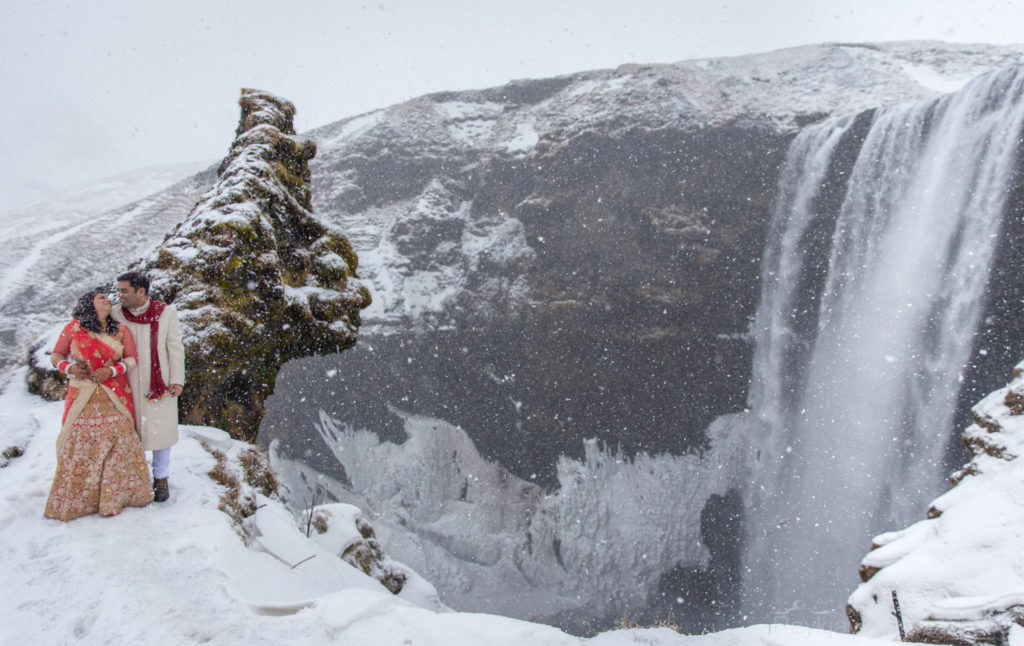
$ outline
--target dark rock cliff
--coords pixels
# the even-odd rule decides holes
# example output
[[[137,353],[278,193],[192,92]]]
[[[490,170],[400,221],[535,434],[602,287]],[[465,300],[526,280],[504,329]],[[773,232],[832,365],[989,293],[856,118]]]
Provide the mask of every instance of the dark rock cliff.
[[[390,232],[409,257],[408,271],[443,273],[445,264],[463,262],[459,252],[468,234],[508,215],[517,239],[477,257],[451,304],[415,333],[373,336],[372,349],[346,355],[342,367],[345,383],[336,395],[317,397],[317,383],[286,370],[281,382],[294,381],[303,394],[315,397],[325,408],[343,411],[345,421],[390,437],[388,403],[455,422],[467,429],[483,452],[525,479],[536,473],[549,483],[558,454],[579,455],[584,437],[598,437],[629,452],[682,452],[702,446],[701,431],[717,416],[743,409],[751,348],[745,334],[757,303],[759,266],[777,169],[789,137],[755,125],[704,132],[631,130],[616,136],[587,132],[563,146],[541,146],[528,159],[461,159],[452,166],[470,169],[427,181],[441,184],[449,213],[471,203],[461,218],[410,213]],[[395,172],[391,156],[360,168],[354,181],[367,193],[391,192],[391,201],[415,200],[429,186],[420,183],[403,192],[383,186]],[[342,159],[320,171],[342,176],[366,160]],[[292,424],[303,412],[289,410],[286,416]],[[510,246],[524,242],[519,253],[509,258]],[[416,146],[394,154],[415,156]]]

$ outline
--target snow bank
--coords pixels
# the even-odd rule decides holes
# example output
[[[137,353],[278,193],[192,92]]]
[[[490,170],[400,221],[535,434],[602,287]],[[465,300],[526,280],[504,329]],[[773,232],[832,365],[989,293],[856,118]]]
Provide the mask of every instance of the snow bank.
[[[962,478],[957,485],[932,503],[930,517],[900,531],[883,534],[872,541],[877,547],[862,560],[862,577],[869,577],[848,600],[852,612],[861,622],[864,636],[892,638],[898,633],[892,606],[892,591],[897,591],[907,633],[939,640],[976,643],[980,635],[1006,635],[1010,624],[1024,620],[1024,487],[1024,464],[1018,458],[1024,454],[1024,413],[1021,409],[1024,393],[1024,361],[1016,367],[1011,384],[988,395],[973,410],[975,421],[963,435],[976,457],[954,478]]]

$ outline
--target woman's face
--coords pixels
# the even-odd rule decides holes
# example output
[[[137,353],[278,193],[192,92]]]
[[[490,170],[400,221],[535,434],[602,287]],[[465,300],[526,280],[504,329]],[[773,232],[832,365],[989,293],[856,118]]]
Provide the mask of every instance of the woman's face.
[[[112,307],[111,301],[107,295],[103,293],[98,293],[94,295],[93,301],[93,305],[99,318],[103,319],[110,315]]]

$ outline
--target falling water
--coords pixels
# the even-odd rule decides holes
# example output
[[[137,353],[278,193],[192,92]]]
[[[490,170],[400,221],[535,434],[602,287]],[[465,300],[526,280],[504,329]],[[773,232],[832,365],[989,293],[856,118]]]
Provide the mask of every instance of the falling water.
[[[857,122],[850,117],[806,129],[793,143],[780,182],[780,194],[764,264],[761,302],[755,324],[758,335],[750,408],[764,429],[750,491],[745,558],[745,605],[753,620],[785,620],[785,609],[803,607],[840,613],[857,582],[857,566],[875,534],[916,522],[944,485],[943,453],[951,433],[961,371],[971,351],[1024,121],[1024,68],[1010,68],[972,81],[963,90],[931,102],[896,106],[875,112],[853,165],[839,209],[828,212],[825,188],[841,183],[835,158],[844,146],[856,145]]]

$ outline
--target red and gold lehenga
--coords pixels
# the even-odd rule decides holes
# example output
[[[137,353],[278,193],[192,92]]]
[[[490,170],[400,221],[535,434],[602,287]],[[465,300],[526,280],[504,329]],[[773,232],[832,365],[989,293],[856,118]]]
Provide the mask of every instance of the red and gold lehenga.
[[[57,441],[57,468],[43,515],[64,521],[95,513],[105,516],[117,515],[126,506],[144,507],[153,500],[153,491],[143,449],[134,427],[131,391],[123,368],[100,384],[70,377],[61,431]],[[120,361],[126,369],[135,365],[137,355],[133,338],[123,324],[114,335],[92,333],[81,328],[79,321],[74,320],[64,327],[50,360],[56,367],[62,360],[85,361],[94,371],[104,367],[115,367]]]

